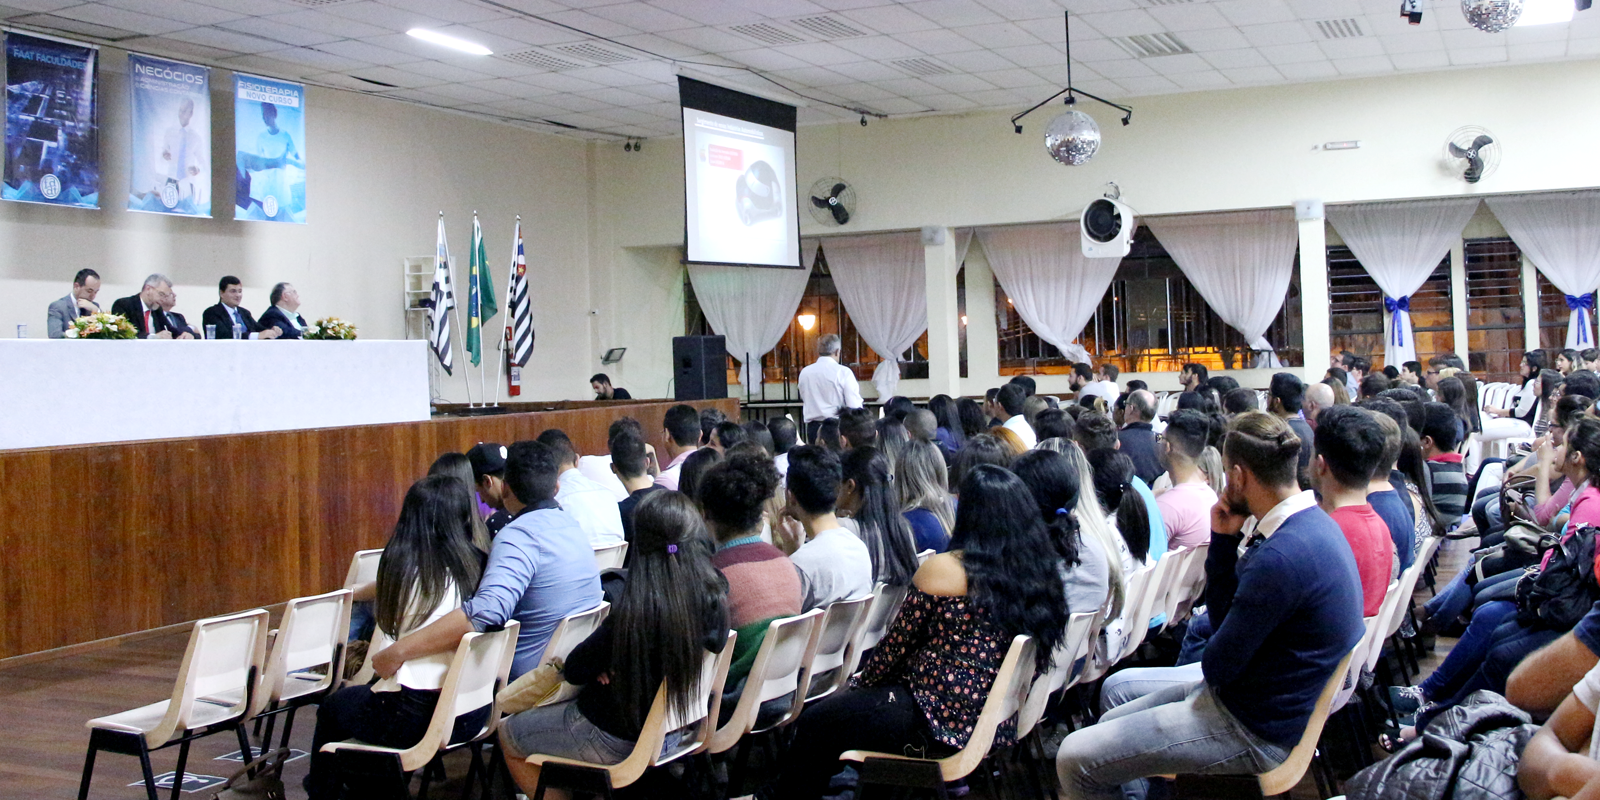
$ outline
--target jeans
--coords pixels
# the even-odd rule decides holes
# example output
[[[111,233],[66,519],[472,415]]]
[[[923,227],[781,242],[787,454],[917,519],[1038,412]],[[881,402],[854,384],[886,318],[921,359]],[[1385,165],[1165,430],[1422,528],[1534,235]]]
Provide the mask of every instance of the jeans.
[[[1499,492],[1497,487],[1495,490],[1486,490],[1475,500],[1472,506],[1472,516],[1480,536],[1485,536],[1502,530],[1504,525]]]
[[[1199,663],[1210,637],[1214,632],[1207,612],[1194,613],[1188,621],[1187,627],[1176,664],[1180,666]]]
[[[838,757],[848,750],[865,750],[917,757],[943,757],[953,752],[952,748],[936,740],[926,718],[910,692],[902,685],[844,690],[807,707],[794,724],[794,738],[782,766],[782,771],[771,796],[795,800],[816,800],[827,788],[831,777],[844,769]]]
[[[500,741],[508,757],[523,758],[535,753],[599,764],[610,765],[620,763],[632,753],[636,743],[612,735],[598,728],[581,713],[575,700],[548,706],[532,708],[506,718],[502,723]]]
[[[352,603],[350,622],[347,641],[365,640],[370,641],[373,636],[376,624],[375,605],[374,601],[358,601]]]
[[[1115,673],[1106,678],[1102,685],[1100,705],[1102,714],[1145,696],[1177,684],[1190,684],[1203,678],[1202,665],[1198,661],[1185,665],[1173,667],[1139,668],[1126,669]]]
[[[1504,695],[1508,676],[1525,657],[1559,638],[1565,631],[1523,628],[1513,620],[1502,624],[1495,632],[1495,641],[1478,668],[1452,696],[1425,714],[1419,713],[1416,722],[1417,730],[1421,731],[1441,712],[1459,703],[1476,691],[1484,688]]]
[[[1487,591],[1504,583],[1510,588],[1498,588],[1498,592],[1514,591],[1516,581],[1524,574],[1522,569],[1510,569],[1484,578],[1473,584],[1467,584],[1467,576],[1474,571],[1470,567],[1460,571],[1438,594],[1423,606],[1431,619],[1435,620],[1437,625],[1446,625],[1467,611],[1469,607],[1480,606],[1487,601],[1478,599]],[[1493,594],[1489,598],[1502,599],[1501,594]]]
[[[418,744],[426,732],[441,692],[405,688],[392,692],[374,692],[369,686],[354,686],[339,690],[323,701],[318,708],[313,741],[310,770],[304,785],[310,800],[340,797],[338,770],[334,766],[335,755],[320,752],[323,744],[350,739],[384,747],[405,748]],[[487,719],[489,707],[485,707],[457,718],[450,741],[464,741],[479,731]]]
[[[1094,798],[1100,800],[1119,800],[1123,795],[1122,785],[1155,775],[1181,773],[1232,774],[1261,774],[1285,761],[1289,750],[1261,739],[1230,714],[1202,680],[1167,687],[1111,710],[1095,725],[1078,730],[1064,740],[1056,757],[1057,773],[1065,798]]]
[[[1477,670],[1495,642],[1494,633],[1505,621],[1514,620],[1516,609],[1514,603],[1500,602],[1486,605],[1475,612],[1470,625],[1443,662],[1419,687],[1429,699],[1441,700],[1454,695],[1461,682]]]

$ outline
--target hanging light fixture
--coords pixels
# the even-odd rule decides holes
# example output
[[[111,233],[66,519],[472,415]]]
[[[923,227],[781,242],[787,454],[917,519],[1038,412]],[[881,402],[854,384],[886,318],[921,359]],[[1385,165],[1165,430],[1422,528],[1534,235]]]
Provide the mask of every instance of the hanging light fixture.
[[[816,315],[808,313],[802,313],[797,316],[797,322],[804,331],[811,331],[816,322]]]
[[[1067,86],[1045,100],[1011,118],[1015,133],[1022,134],[1023,128],[1020,119],[1065,95],[1064,103],[1069,108],[1052,120],[1046,128],[1044,140],[1046,151],[1055,160],[1064,165],[1073,166],[1085,164],[1096,154],[1101,142],[1101,133],[1097,122],[1089,115],[1075,108],[1079,94],[1123,112],[1122,125],[1130,125],[1132,113],[1131,107],[1111,102],[1092,94],[1075,88],[1071,76],[1070,13],[1064,11],[1064,19],[1067,62]]]
[[[1517,24],[1523,13],[1524,0],[1462,0],[1462,12],[1467,21],[1474,27],[1487,33],[1497,33],[1505,31]]]

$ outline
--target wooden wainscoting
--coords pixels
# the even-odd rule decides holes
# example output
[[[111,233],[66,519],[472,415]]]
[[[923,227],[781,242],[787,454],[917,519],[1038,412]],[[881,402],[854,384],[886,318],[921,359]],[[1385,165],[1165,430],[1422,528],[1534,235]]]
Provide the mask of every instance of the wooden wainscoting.
[[[442,452],[464,451],[480,440],[512,444],[554,427],[565,430],[582,453],[604,454],[609,423],[626,415],[639,420],[649,441],[663,449],[663,415],[673,402],[620,402],[575,409],[476,417],[447,417],[421,422],[25,450],[0,451],[0,659],[115,637],[332,590],[341,585],[353,551],[384,545],[406,490]],[[737,421],[738,401],[731,399],[693,402],[694,407],[717,407]]]

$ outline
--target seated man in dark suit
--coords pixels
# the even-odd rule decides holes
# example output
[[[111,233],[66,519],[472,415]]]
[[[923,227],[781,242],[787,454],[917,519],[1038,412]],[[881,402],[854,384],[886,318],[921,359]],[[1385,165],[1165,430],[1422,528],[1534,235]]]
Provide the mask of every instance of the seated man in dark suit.
[[[1152,425],[1155,415],[1155,400],[1153,394],[1146,390],[1137,390],[1128,395],[1123,417],[1124,423],[1118,434],[1121,452],[1129,456],[1134,465],[1136,474],[1147,484],[1153,484],[1164,471],[1157,452],[1156,437]]]
[[[297,312],[299,305],[298,293],[293,286],[285,282],[276,284],[273,288],[269,298],[272,305],[260,318],[260,323],[263,329],[270,327],[277,329],[282,339],[300,339],[307,323]]]
[[[112,306],[111,312],[125,317],[136,328],[136,338],[172,339],[174,335],[168,331],[165,310],[161,302],[163,293],[171,289],[173,283],[166,275],[152,274],[146,278],[138,294],[116,300]]]
[[[609,376],[604,373],[598,373],[591,377],[591,387],[596,393],[596,400],[619,400],[632,399],[630,393],[625,389],[613,387]]]
[[[183,314],[173,311],[176,304],[176,295],[174,289],[170,288],[163,292],[160,301],[162,309],[163,320],[168,331],[174,339],[187,340],[195,340],[203,338],[199,331],[189,326]]]
[[[48,337],[54,339],[64,338],[64,333],[76,318],[98,313],[100,308],[94,301],[100,287],[100,277],[94,269],[85,268],[78,271],[74,279],[71,294],[50,303],[47,313],[48,320],[47,333]]]
[[[277,339],[282,333],[277,327],[263,328],[246,308],[242,307],[242,284],[239,278],[229,275],[223,277],[219,283],[219,303],[203,311],[203,324],[215,327],[215,339]]]

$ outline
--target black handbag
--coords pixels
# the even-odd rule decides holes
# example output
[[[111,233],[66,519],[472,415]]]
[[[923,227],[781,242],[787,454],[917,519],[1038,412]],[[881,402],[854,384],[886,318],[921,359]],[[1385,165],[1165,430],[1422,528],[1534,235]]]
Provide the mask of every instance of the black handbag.
[[[281,748],[251,763],[238,771],[219,787],[213,795],[213,800],[285,800],[285,788],[282,778],[282,771],[291,754],[289,748]]]
[[[1549,560],[1542,569],[1529,570],[1519,581],[1516,590],[1517,620],[1523,627],[1564,631],[1573,628],[1600,598],[1594,567],[1597,528],[1592,525],[1581,525],[1571,536],[1562,541],[1551,551]]]

